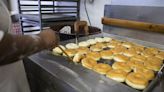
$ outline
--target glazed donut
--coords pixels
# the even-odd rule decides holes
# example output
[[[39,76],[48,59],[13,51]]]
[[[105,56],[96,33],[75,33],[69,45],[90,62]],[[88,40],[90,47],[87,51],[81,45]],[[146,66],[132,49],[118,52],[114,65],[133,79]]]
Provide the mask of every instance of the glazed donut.
[[[146,51],[144,51],[140,54],[145,57],[151,57],[155,55],[151,52],[149,51],[144,50]]]
[[[133,88],[140,90],[142,90],[146,88],[148,84],[148,80],[145,78],[143,74],[139,73],[133,73],[135,72],[128,74],[125,81],[127,84]]]
[[[79,42],[78,46],[79,44],[79,47],[89,47],[91,45],[85,41],[81,41],[83,42]]]
[[[91,58],[86,58],[82,59],[82,66],[83,66],[89,69],[93,69],[94,66],[97,65],[97,61]]]
[[[134,60],[142,62],[146,61],[146,57],[140,55],[136,55],[130,58],[132,59],[130,60]]]
[[[105,74],[113,68],[111,66],[107,64],[100,63],[96,65],[95,65],[93,69],[95,71],[101,74]]]
[[[128,73],[124,71],[119,69],[117,69],[109,71],[106,75],[107,77],[112,79],[118,82],[124,82]]]
[[[125,62],[129,61],[129,58],[126,56],[118,54],[119,55],[115,55],[113,59],[118,62]]]
[[[138,54],[139,54],[144,51],[145,47],[140,45],[136,45],[131,48],[135,49]]]
[[[76,44],[74,43],[68,43],[67,45],[66,43],[66,48],[69,49],[76,49],[80,47]]]
[[[134,72],[140,73],[145,75],[143,76],[148,80],[152,80],[155,76],[154,72],[151,70],[144,68],[136,68],[135,67]]]
[[[124,55],[128,57],[131,57],[137,55],[137,52],[134,50],[132,50],[128,49],[130,50],[126,50],[123,52],[123,56]]]
[[[125,42],[121,44],[123,45],[121,46],[127,47],[125,48],[130,48],[134,45],[133,44],[129,42]]]
[[[131,68],[127,63],[123,62],[115,62],[112,66],[113,69],[120,69],[126,72],[130,72],[131,70]]]
[[[103,38],[99,37],[98,37],[96,37],[95,40],[97,42],[101,42],[99,43],[104,42]]]
[[[145,47],[141,45],[134,45],[134,47],[136,50],[140,50],[141,51],[145,50]]]
[[[97,61],[100,60],[101,56],[98,52],[88,52],[86,55],[86,57],[91,58]]]
[[[75,56],[73,58],[73,62],[76,62],[77,63],[81,61],[81,59],[85,57],[84,54],[80,54],[79,53],[75,54]]]
[[[154,54],[158,54],[159,52],[160,51],[156,48],[146,48],[145,51],[150,52]]]
[[[114,43],[107,43],[107,47],[112,48],[114,48],[118,46],[120,44]]]
[[[91,45],[97,44],[96,43],[95,39],[90,39],[86,41]]]
[[[99,52],[97,51],[102,51],[103,49],[103,48],[97,45],[94,45],[90,47],[90,50],[92,51]]]
[[[154,56],[156,56],[156,57],[161,59],[164,60],[164,52],[160,51],[162,52],[160,52]]]
[[[112,39],[110,43],[115,43],[119,45],[123,44],[122,43],[122,41],[114,39],[113,40]]]
[[[162,65],[163,64],[163,60],[154,56],[155,57],[149,57],[148,56],[147,61],[156,63],[157,64]]]
[[[161,67],[161,64],[158,62],[149,61],[145,61],[144,64],[146,68],[154,71],[159,71]]]
[[[133,51],[137,53],[138,55],[137,50],[134,46],[132,47],[127,50],[132,51]]]
[[[132,69],[139,68],[145,68],[144,63],[139,61],[133,60],[131,60],[128,62],[127,63]]]
[[[56,47],[52,50],[54,54],[62,54],[64,52],[58,47]],[[64,46],[60,45],[59,45],[64,51],[66,48]]]
[[[109,59],[109,60],[113,59],[113,54],[111,50],[103,50],[105,51],[101,51],[100,54],[102,59]]]
[[[134,60],[130,60],[132,61],[128,61],[127,63],[131,68],[131,69],[135,70],[133,69],[140,68],[145,68],[144,64],[145,63]]]
[[[103,48],[103,49],[107,47],[107,44],[105,43],[96,43],[96,46]]]
[[[89,52],[89,48],[85,47],[80,47],[77,49],[77,53],[80,54],[87,54]]]
[[[70,57],[72,57],[78,52],[74,49],[66,49],[65,51],[68,55]],[[63,56],[66,56],[64,53],[63,52]]]
[[[104,42],[109,42],[113,39],[109,37],[105,37],[103,38]]]
[[[121,54],[125,51],[128,50],[124,47],[118,46],[113,49],[112,48],[112,52],[115,54],[113,55]]]
[[[121,49],[114,49],[116,48],[112,49],[111,50],[114,56],[115,55],[122,54],[123,53]]]

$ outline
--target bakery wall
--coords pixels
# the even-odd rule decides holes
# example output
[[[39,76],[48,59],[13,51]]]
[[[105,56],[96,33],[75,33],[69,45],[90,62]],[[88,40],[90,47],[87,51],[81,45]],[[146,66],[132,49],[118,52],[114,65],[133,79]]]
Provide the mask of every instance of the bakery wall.
[[[102,28],[101,19],[103,17],[104,13],[104,6],[105,4],[109,4],[113,3],[111,4],[126,5],[144,5],[159,6],[164,6],[164,0],[94,0],[94,2],[93,3],[89,3],[89,0],[87,0],[87,8],[91,22],[91,24],[94,26],[98,26],[96,27]],[[10,9],[12,14],[16,14],[18,13],[18,9],[17,0],[7,0],[10,1],[10,5],[11,9]],[[84,0],[81,0],[81,7],[80,11],[81,15],[80,16],[82,20],[88,20],[86,14],[84,6]]]
[[[94,3],[90,4],[92,3],[89,3],[89,0],[87,0],[87,8],[91,22],[92,25],[98,27],[102,29],[101,19],[104,15],[104,5],[107,4],[123,5],[126,5],[139,6],[137,5],[142,6],[164,6],[164,0],[94,0]],[[84,6],[84,0],[81,0],[81,7],[80,11],[81,15],[80,13],[81,20],[88,20],[87,17]]]
[[[149,6],[164,6],[164,0],[94,0],[94,3],[93,4],[87,3],[88,9],[89,7],[89,11],[93,13],[93,12],[96,13],[95,11],[100,10],[104,9],[103,8],[103,5],[106,4],[111,4],[109,3],[120,5],[141,5],[142,7],[142,5],[146,6],[144,5]],[[2,1],[9,2],[10,2],[11,10],[12,11],[18,13],[18,11],[17,0],[4,0]],[[82,3],[81,8],[82,11],[81,12],[82,14],[81,13],[82,18],[87,17],[83,15],[85,15],[83,2],[84,4],[84,0],[81,0],[81,5]],[[88,1],[90,0],[86,0]],[[103,12],[102,10],[101,12]]]
[[[103,25],[101,23],[101,19],[104,15],[104,5],[106,4],[110,4],[111,2],[111,0],[94,0],[94,2],[93,3],[89,3],[89,0],[87,0],[87,8],[88,12],[91,22],[92,26],[94,26],[98,27],[102,29]],[[80,13],[81,20],[88,20],[87,17],[84,6],[84,0],[81,0],[81,4]]]
[[[112,15],[112,17],[117,18],[127,19],[132,20],[136,20],[144,22],[149,22],[163,24],[164,22],[163,15],[164,17],[164,10],[163,12],[164,4],[164,0],[112,0],[111,4],[114,5],[122,5],[127,7],[122,8],[119,6],[121,8],[116,7],[112,10],[114,10],[116,11],[109,14],[108,11],[106,13],[107,16]],[[160,39],[164,39],[164,35],[159,33],[143,31],[134,30],[130,29],[124,29],[116,27],[111,28],[108,26],[107,26],[103,28],[105,28],[105,30],[111,30],[109,31],[105,31],[111,34],[119,35],[122,36],[137,39],[151,42],[160,44],[164,44],[164,40],[158,40]],[[107,11],[108,10],[112,7],[108,7],[108,8]]]
[[[112,0],[112,4],[115,5],[126,5],[139,6],[164,6],[164,0]]]
[[[94,26],[98,27],[102,29],[101,19],[104,15],[104,5],[106,4],[110,4],[111,2],[111,0],[94,0],[94,1],[93,3],[89,3],[89,0],[87,0],[87,8],[88,12],[91,22],[92,26]],[[9,10],[11,10],[11,14],[17,14],[19,13],[18,9],[17,0],[8,0],[10,1],[10,5],[11,9]],[[88,20],[86,14],[84,6],[84,0],[81,0],[81,1],[80,16],[82,20]]]

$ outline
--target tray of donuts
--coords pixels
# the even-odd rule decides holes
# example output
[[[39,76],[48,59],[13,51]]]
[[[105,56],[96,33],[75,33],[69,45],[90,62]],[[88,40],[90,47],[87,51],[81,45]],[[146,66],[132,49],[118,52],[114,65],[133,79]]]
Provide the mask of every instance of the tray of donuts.
[[[122,41],[108,37],[97,37],[93,39],[89,39],[85,41],[79,42],[78,44],[72,43],[68,43],[64,46],[65,45],[60,45],[60,46],[68,55],[68,56],[72,58],[72,63],[76,63],[80,64],[87,69],[90,69],[98,73],[116,81],[122,83],[140,91],[149,90],[147,89],[152,88],[153,84],[154,82],[155,84],[156,79],[159,79],[158,76],[164,64],[164,53],[162,50],[155,48],[151,47],[147,47],[131,42],[126,41]],[[55,55],[60,55],[64,57],[67,57],[59,47],[57,47],[52,50],[52,54]]]

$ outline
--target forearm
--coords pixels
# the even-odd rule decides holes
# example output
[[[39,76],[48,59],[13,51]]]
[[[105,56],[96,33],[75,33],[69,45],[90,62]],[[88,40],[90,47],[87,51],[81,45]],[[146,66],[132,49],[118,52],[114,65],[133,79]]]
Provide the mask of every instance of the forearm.
[[[34,53],[42,50],[46,48],[45,44],[41,37],[37,35],[27,36],[23,36],[19,35],[21,36],[15,35],[16,36],[9,34],[5,34],[3,38],[0,43],[0,65],[3,65],[15,62],[20,59],[24,58],[26,56],[30,55]]]

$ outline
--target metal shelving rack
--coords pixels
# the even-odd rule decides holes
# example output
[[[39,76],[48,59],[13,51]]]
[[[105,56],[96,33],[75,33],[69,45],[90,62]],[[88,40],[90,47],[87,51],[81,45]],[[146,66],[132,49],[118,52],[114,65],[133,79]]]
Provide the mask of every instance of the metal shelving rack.
[[[19,10],[20,20],[22,29],[22,33],[27,33],[36,32],[40,31],[46,27],[50,27],[56,25],[66,24],[70,24],[77,20],[81,19],[80,18],[79,9],[80,11],[80,0],[18,0]]]

